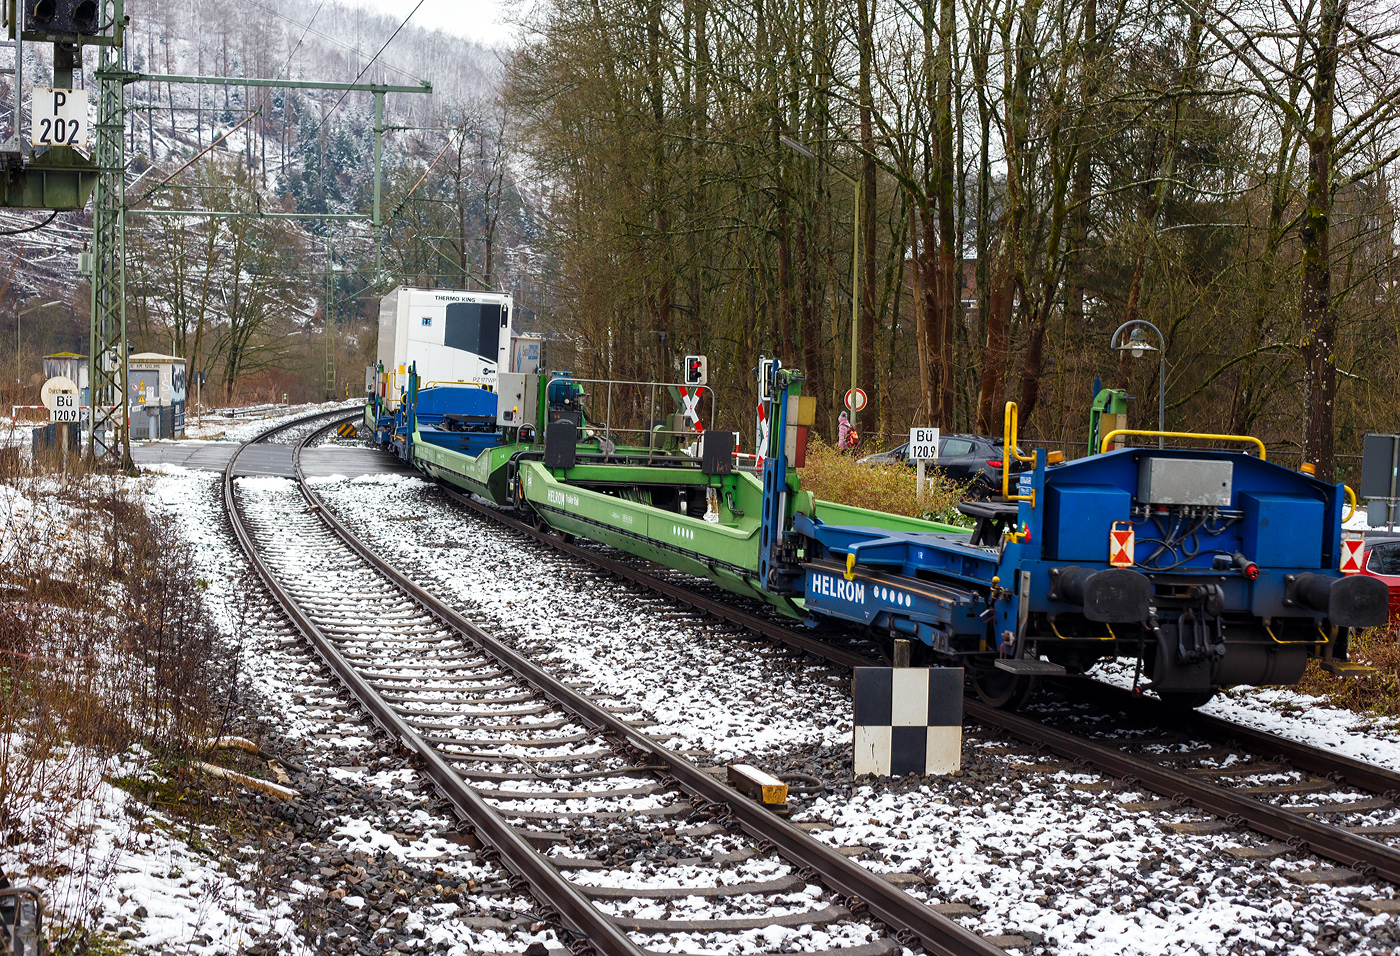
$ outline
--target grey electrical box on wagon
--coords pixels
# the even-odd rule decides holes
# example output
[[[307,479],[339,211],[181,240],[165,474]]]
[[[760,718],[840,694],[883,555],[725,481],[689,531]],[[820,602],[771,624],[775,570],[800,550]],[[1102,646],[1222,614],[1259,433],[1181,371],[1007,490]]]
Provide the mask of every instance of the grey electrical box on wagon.
[[[1139,464],[1137,502],[1144,504],[1190,505],[1218,507],[1229,507],[1232,497],[1233,463],[1226,461],[1156,457],[1144,457]]]
[[[538,375],[520,372],[499,372],[498,377],[498,407],[497,424],[502,427],[516,427],[535,424],[538,412]]]

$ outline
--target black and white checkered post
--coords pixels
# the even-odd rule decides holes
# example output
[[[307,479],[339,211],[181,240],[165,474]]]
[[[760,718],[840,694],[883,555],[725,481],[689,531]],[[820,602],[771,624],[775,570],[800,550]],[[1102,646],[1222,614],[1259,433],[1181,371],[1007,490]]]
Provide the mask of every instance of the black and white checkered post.
[[[859,775],[897,776],[910,774],[929,775],[952,773],[960,767],[963,702],[963,668],[870,667],[854,669],[853,684],[854,714],[854,774]]]

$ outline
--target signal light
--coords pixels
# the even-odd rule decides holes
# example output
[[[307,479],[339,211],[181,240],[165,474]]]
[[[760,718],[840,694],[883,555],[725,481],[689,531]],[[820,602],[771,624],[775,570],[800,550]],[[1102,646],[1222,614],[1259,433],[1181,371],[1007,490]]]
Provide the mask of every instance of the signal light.
[[[684,372],[684,383],[689,386],[702,386],[707,384],[707,357],[703,355],[687,355],[685,359]]]
[[[24,0],[24,31],[54,35],[76,35],[91,36],[99,33],[99,4],[94,0]]]
[[[1003,462],[1000,460],[989,460],[985,463],[990,467],[995,468],[1000,468],[1003,466]]]
[[[98,4],[93,0],[82,0],[73,5],[72,22],[82,34],[96,33],[98,25]]]

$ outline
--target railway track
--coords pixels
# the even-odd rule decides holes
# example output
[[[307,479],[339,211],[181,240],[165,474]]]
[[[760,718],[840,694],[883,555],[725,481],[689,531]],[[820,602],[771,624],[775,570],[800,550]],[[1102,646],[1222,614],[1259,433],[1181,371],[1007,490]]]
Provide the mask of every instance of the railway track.
[[[286,421],[263,432],[255,441],[263,441],[269,444],[296,445],[324,430],[326,421],[331,420],[337,424],[347,418],[347,408],[341,407]]]
[[[1105,712],[1086,732],[1083,714],[1077,712],[1072,721],[1048,715],[1043,719],[998,710],[970,697],[965,703],[965,714],[978,724],[1080,767],[1117,779],[1123,787],[1147,789],[1163,799],[1144,803],[1143,809],[1191,807],[1219,818],[1188,832],[1211,833],[1243,826],[1271,841],[1250,849],[1247,858],[1268,860],[1288,853],[1307,852],[1340,866],[1315,874],[1320,881],[1343,882],[1374,877],[1400,886],[1400,830],[1400,773],[1202,714],[1170,711],[1155,701],[1094,682],[1076,681],[1075,694],[1097,698]],[[637,560],[619,560],[563,539],[443,485],[448,497],[478,514],[605,571],[802,652],[846,668],[884,664],[857,646],[834,646],[795,629],[695,590],[666,568],[654,573]],[[1400,912],[1396,901],[1372,901],[1377,908]],[[1130,728],[1112,725],[1125,714],[1131,715]],[[1180,728],[1163,734],[1163,727]]]
[[[343,412],[316,416],[331,423],[314,429],[292,421],[263,434],[261,440],[296,433],[297,491],[239,490],[236,454],[224,473],[223,500],[236,536],[257,572],[293,623],[376,722],[420,761],[422,770],[537,905],[537,913],[558,924],[570,946],[635,956],[652,948],[713,948],[774,927],[798,935],[807,951],[843,956],[880,956],[912,947],[950,956],[991,956],[1002,950],[720,782],[714,775],[646,734],[644,715],[622,702],[587,698],[462,617],[370,551],[323,504],[301,475],[300,450],[309,440],[347,417]],[[610,847],[646,847],[653,865],[624,867]]]

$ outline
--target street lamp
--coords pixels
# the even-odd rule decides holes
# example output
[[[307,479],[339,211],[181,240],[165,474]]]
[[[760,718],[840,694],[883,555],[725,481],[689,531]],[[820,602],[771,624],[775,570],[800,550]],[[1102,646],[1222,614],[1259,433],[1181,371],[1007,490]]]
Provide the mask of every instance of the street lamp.
[[[780,135],[780,141],[794,151],[807,158],[824,162],[838,175],[850,183],[853,189],[853,252],[851,308],[851,390],[850,423],[855,428],[857,415],[855,395],[857,388],[858,354],[858,314],[860,245],[860,222],[859,217],[860,187],[858,181],[823,159],[806,147],[785,135]]]
[[[17,311],[16,318],[16,362],[17,384],[22,386],[21,377],[21,349],[20,336],[22,324],[21,320],[24,315],[39,309],[62,304],[60,299],[31,306],[25,309]]]
[[[1110,342],[1110,348],[1130,354],[1134,358],[1140,358],[1147,352],[1155,351],[1159,352],[1159,416],[1158,431],[1165,431],[1164,418],[1165,373],[1165,338],[1159,329],[1151,323],[1144,320],[1136,319],[1123,323],[1114,333]],[[1158,336],[1159,346],[1152,345],[1147,338],[1144,329],[1150,329]],[[1131,333],[1123,341],[1122,334],[1131,327]],[[1164,448],[1164,437],[1159,436],[1159,448]]]

